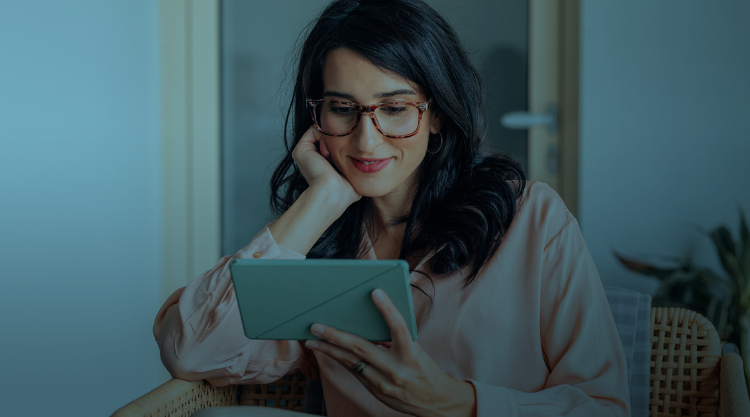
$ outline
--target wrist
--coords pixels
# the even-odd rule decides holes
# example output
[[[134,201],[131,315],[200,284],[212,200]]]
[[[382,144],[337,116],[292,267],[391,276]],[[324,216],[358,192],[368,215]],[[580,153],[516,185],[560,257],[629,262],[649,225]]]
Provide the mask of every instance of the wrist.
[[[340,187],[334,184],[322,183],[313,183],[309,188],[302,193],[308,201],[308,204],[312,204],[316,207],[330,219],[331,224],[342,215],[350,205],[357,201],[357,199],[353,199],[350,193],[342,193]]]
[[[476,394],[474,386],[470,382],[451,378],[452,382],[449,396],[445,396],[444,406],[439,410],[431,415],[437,416],[464,417],[477,417],[476,398]]]
[[[272,236],[276,243],[301,254],[305,256],[326,229],[343,213],[344,208],[333,209],[334,205],[330,203],[331,197],[321,192],[315,192],[308,187],[297,199],[288,210],[269,227]]]

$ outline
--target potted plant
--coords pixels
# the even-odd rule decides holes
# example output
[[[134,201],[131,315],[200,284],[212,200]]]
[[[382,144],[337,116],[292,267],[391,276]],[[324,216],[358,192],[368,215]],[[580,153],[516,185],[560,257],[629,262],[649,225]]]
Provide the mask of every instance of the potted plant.
[[[743,358],[746,380],[750,387],[750,235],[744,214],[740,209],[739,238],[735,241],[728,227],[721,226],[711,231],[703,231],[713,243],[724,270],[724,274],[718,274],[711,269],[696,266],[690,259],[662,258],[660,265],[643,262],[614,253],[618,260],[628,269],[642,274],[654,277],[660,281],[660,285],[653,297],[652,305],[659,307],[681,307],[690,309],[703,315],[713,323],[721,339],[737,345]]]

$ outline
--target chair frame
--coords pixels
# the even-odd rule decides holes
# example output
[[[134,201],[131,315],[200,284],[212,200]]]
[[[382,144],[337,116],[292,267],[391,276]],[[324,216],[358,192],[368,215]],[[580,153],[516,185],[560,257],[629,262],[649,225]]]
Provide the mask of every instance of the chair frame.
[[[744,375],[742,358],[735,353],[722,354],[722,346],[714,326],[704,317],[693,311],[686,309],[651,307],[651,349],[649,417],[662,417],[694,416],[699,417],[729,417],[750,416],[750,401]],[[191,382],[173,379],[116,411],[112,417],[188,417],[202,408],[231,405],[247,405],[268,406],[298,411],[304,411],[304,402],[308,381],[302,374],[296,373],[269,384],[215,387],[204,380]]]

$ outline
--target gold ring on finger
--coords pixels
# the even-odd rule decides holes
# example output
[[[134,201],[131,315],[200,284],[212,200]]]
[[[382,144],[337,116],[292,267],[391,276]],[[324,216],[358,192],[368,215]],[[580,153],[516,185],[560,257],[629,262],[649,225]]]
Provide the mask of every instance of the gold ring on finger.
[[[361,376],[362,376],[364,371],[368,364],[363,360],[356,364],[353,368],[353,372]]]

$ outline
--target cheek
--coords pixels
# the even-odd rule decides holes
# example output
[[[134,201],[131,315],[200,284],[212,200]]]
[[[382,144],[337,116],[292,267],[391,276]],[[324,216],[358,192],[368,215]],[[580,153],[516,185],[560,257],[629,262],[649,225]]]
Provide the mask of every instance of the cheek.
[[[405,157],[407,163],[411,166],[415,167],[419,165],[423,161],[426,156],[426,152],[428,145],[429,136],[427,134],[425,137],[421,137],[417,140],[411,143],[403,144],[407,146],[402,146],[402,150]]]

